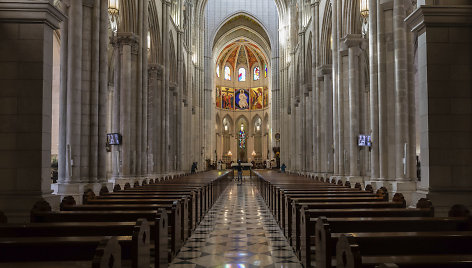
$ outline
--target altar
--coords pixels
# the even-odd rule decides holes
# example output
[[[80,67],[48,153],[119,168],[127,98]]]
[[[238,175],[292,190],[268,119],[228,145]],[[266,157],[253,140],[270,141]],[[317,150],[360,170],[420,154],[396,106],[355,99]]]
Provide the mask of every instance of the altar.
[[[247,176],[248,178],[251,174],[251,168],[254,166],[250,163],[241,163],[241,164],[243,171],[243,176]],[[231,166],[232,170],[233,168],[234,176],[237,177],[237,169],[238,163],[232,163]]]

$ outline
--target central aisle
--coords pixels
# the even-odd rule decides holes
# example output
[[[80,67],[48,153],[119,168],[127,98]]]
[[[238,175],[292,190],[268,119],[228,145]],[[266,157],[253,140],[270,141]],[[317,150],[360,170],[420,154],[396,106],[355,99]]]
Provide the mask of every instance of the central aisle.
[[[234,184],[229,186],[194,232],[170,266],[171,268],[186,267],[222,267],[226,268],[237,267],[245,268],[250,267],[278,267],[296,268],[301,267],[292,250],[257,190],[250,183],[246,182],[241,185]]]

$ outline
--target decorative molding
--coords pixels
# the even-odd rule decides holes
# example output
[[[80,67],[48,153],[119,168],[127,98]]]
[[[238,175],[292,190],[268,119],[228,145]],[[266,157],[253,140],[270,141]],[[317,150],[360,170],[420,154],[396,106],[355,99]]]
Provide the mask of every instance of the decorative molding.
[[[364,41],[365,43],[365,39],[361,37],[363,36],[360,34],[348,34],[343,38],[340,40],[345,43],[345,44],[348,48],[358,46],[359,48]]]
[[[60,25],[60,22],[65,20],[67,18],[65,16],[59,9],[52,5],[50,1],[40,0],[36,1],[8,2],[4,3],[0,1],[0,22],[21,23],[42,23],[46,24],[55,30],[59,29]]]
[[[472,6],[420,6],[411,14],[405,19],[405,21],[411,30],[413,32],[417,32],[421,33],[425,27],[448,26],[472,26]]]

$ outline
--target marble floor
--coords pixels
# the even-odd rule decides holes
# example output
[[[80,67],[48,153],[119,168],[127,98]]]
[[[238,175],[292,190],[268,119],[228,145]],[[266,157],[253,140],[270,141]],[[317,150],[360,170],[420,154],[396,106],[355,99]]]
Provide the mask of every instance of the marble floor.
[[[216,267],[229,268],[238,267],[242,268],[253,267],[295,268],[302,267],[272,216],[256,188],[248,182],[239,185],[235,183],[229,186],[215,204],[175,258],[169,268],[187,268]]]

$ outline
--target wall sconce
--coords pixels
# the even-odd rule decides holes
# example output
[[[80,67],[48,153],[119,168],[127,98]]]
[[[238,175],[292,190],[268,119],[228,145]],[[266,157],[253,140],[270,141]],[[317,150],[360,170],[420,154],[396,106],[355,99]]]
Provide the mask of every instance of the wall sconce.
[[[256,155],[256,154],[255,150],[253,150],[252,154],[251,154],[254,159]]]
[[[368,19],[369,15],[369,9],[368,0],[360,0],[360,11],[362,26],[362,35],[364,39],[368,33],[369,27]]]
[[[119,9],[119,1],[121,0],[108,0],[108,11],[111,27],[112,30],[115,35],[116,35],[118,29]]]
[[[227,154],[228,156],[232,156],[232,152],[229,150]]]

